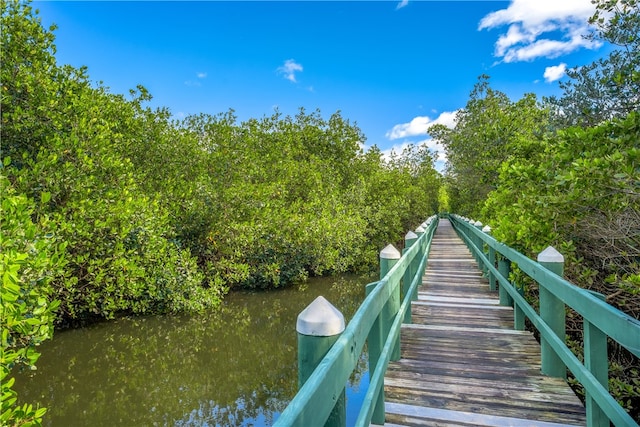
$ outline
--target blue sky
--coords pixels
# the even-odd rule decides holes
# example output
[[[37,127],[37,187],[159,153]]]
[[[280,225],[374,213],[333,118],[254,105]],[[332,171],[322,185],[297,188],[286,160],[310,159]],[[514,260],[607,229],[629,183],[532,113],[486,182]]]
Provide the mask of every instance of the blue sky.
[[[406,143],[425,144],[442,153],[442,148],[425,133],[431,123],[453,124],[454,112],[465,105],[479,74],[490,74],[492,87],[505,93],[514,101],[531,91],[541,97],[560,93],[558,83],[566,67],[585,65],[606,54],[607,46],[585,40],[587,21],[595,7],[587,0],[437,1],[232,1],[159,2],[33,1],[45,26],[55,22],[58,63],[87,67],[91,81],[101,81],[115,93],[126,93],[140,83],[153,94],[152,106],[168,107],[176,117],[199,113],[215,114],[234,109],[240,121],[272,114],[275,107],[285,114],[295,115],[300,106],[310,111],[319,109],[325,118],[337,111],[361,128],[367,138],[365,146],[377,145],[382,151],[401,150]]]

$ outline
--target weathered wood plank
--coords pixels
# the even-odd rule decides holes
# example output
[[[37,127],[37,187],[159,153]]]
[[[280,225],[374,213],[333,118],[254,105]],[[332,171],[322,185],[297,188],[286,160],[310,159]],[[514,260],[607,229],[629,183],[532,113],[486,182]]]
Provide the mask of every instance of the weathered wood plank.
[[[507,306],[492,305],[486,306],[488,305],[461,304],[441,302],[419,301],[412,301],[412,307],[418,307],[422,306],[427,307],[438,307],[459,308],[472,310],[477,308],[485,310],[487,309],[504,310],[509,313],[512,313],[512,308]]]
[[[467,412],[457,412],[438,409],[417,407],[416,406],[393,403],[386,403],[385,410],[390,414],[396,415],[396,419],[404,418],[403,425],[413,425],[420,426],[424,425],[453,426],[510,426],[533,427],[551,427],[574,426],[577,424],[561,424],[553,422],[536,421],[519,418],[512,418],[501,416],[497,416],[478,414]],[[434,422],[441,421],[446,422],[446,424],[427,424],[415,423],[420,421],[425,420]],[[406,424],[406,421],[410,421],[413,419],[414,424]]]
[[[385,378],[386,426],[512,426],[555,427],[566,425],[585,425],[585,408],[564,380],[540,375],[540,346],[529,332],[513,330],[513,308],[500,306],[497,292],[489,290],[488,284],[468,250],[457,237],[447,221],[441,221],[433,241],[428,266],[419,291],[419,299],[411,304],[413,325],[402,325],[401,360],[390,364]]]

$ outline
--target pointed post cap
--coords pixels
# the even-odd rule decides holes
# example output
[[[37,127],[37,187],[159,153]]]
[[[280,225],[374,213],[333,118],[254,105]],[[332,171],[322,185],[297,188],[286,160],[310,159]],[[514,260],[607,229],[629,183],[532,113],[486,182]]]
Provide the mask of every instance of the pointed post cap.
[[[563,255],[554,248],[552,246],[548,246],[548,247],[538,254],[537,261],[541,263],[564,263],[564,259]]]
[[[344,317],[341,312],[322,296],[319,296],[298,315],[297,320],[296,329],[299,334],[311,336],[333,336],[342,333],[345,328],[345,322]]]
[[[399,259],[401,258],[401,254],[392,244],[388,244],[380,253],[380,258],[383,259]]]
[[[485,225],[482,229],[482,231],[489,234],[490,232],[491,234],[491,230],[492,230],[490,226],[489,225]]]
[[[476,227],[482,227],[483,224],[479,221],[474,221],[476,222],[471,225],[474,225]]]
[[[424,227],[420,226],[418,226],[415,231],[417,233],[425,233],[425,231],[426,231]]]
[[[406,240],[417,239],[418,237],[419,236],[412,231],[408,231],[406,235],[405,236],[405,242]]]

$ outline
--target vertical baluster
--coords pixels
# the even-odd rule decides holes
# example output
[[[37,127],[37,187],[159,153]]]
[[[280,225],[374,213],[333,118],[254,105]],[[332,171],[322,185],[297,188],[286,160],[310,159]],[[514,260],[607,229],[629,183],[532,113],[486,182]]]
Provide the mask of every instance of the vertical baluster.
[[[508,280],[509,280],[509,276],[511,267],[511,261],[503,256],[500,256],[498,262],[498,270],[501,276]],[[499,286],[499,297],[500,305],[505,306],[513,306],[513,300],[504,286],[501,283]]]
[[[428,226],[426,230],[422,225],[418,227],[417,227],[415,231],[415,232],[418,236],[419,237],[423,235],[426,231],[428,228]],[[426,239],[421,241],[422,242],[422,246],[421,251],[422,256],[426,256],[425,252],[427,243]],[[413,294],[412,299],[412,300],[417,301],[418,299],[418,287],[416,287]],[[420,276],[424,275],[425,271],[424,270],[420,272]],[[426,271],[426,262],[424,268]]]
[[[403,279],[403,291],[401,297],[401,301],[405,299],[410,290],[410,286],[414,276],[417,271],[417,265],[415,260],[419,260],[419,254],[417,254],[413,261],[407,267]],[[418,236],[413,231],[409,231],[405,236],[405,247],[403,250],[403,255],[408,251],[417,240]],[[412,323],[412,318],[411,307],[408,307],[404,314],[404,318],[403,322],[408,324]]]
[[[584,318],[583,324],[584,330],[584,365],[604,387],[608,390],[608,364],[607,337],[605,333]],[[587,392],[586,397],[586,403],[587,425],[590,427],[609,427],[610,421],[604,412]],[[604,301],[605,299],[604,295],[589,291],[595,296]]]
[[[495,267],[496,257],[495,249],[489,245],[488,248],[488,261],[490,266]],[[496,284],[494,275],[488,268],[486,269],[488,280],[489,280],[490,290],[495,291],[496,289]],[[482,231],[490,236],[492,230],[490,226],[487,225],[483,227]]]

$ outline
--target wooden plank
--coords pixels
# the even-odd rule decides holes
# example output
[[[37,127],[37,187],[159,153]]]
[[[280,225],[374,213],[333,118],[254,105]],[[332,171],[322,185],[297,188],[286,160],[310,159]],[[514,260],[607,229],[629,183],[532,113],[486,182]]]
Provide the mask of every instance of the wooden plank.
[[[483,277],[470,253],[446,221],[441,221],[433,241],[427,269],[419,291],[418,301],[412,302],[412,324],[401,326],[401,360],[390,363],[385,378],[385,390],[387,426],[524,426],[541,427],[576,426],[585,424],[584,407],[564,380],[540,375],[540,347],[530,332],[513,330],[513,311],[511,307],[500,306],[497,292],[489,290],[488,281]]]
[[[504,310],[510,313],[512,312],[512,307],[506,306],[484,305],[465,304],[453,303],[447,303],[428,301],[412,301],[412,306],[438,307],[461,308],[467,310],[471,310],[476,308],[498,310]]]
[[[528,420],[520,418],[514,418],[479,414],[467,412],[442,410],[443,409],[425,408],[416,406],[394,403],[386,403],[385,406],[386,413],[397,414],[421,419],[440,420],[450,422],[455,422],[458,424],[446,424],[450,425],[489,426],[509,426],[532,427],[568,427],[577,426],[577,424],[562,424],[551,422]],[[385,426],[390,426],[393,424],[385,424]]]
[[[499,300],[495,299],[487,298],[468,298],[468,299],[457,297],[450,297],[424,294],[420,295],[419,293],[418,300],[421,301],[448,302],[457,303],[461,303],[465,301],[469,302],[471,304],[499,305]]]
[[[532,377],[528,378],[516,377],[505,377],[495,382],[489,383],[481,378],[461,378],[457,376],[451,376],[441,375],[433,372],[427,373],[415,373],[397,370],[388,378],[392,381],[398,379],[415,380],[419,378],[418,383],[425,384],[437,384],[444,385],[448,384],[461,385],[471,387],[488,387],[500,389],[512,395],[516,392],[522,389],[533,392],[537,391],[549,394],[560,393],[572,393],[571,389],[567,389],[563,381],[548,377]]]
[[[529,335],[530,337],[531,333],[527,331],[523,331],[508,329],[496,329],[474,328],[465,327],[461,326],[453,327],[444,327],[435,325],[413,324],[403,325],[403,328],[409,329],[432,330],[441,330],[454,333],[457,332],[471,332],[474,334],[482,333],[495,334],[524,335]]]

